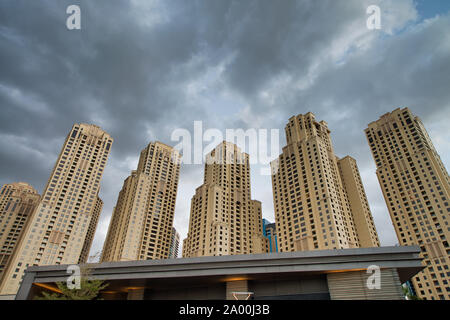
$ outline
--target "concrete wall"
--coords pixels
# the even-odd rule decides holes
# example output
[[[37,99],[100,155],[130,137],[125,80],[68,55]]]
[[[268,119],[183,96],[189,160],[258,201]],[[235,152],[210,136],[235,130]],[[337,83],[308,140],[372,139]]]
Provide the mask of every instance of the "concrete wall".
[[[282,279],[263,281],[251,281],[249,285],[249,291],[254,292],[254,299],[318,299],[329,299],[329,293],[327,283],[327,279],[325,275],[316,276],[302,277],[298,277],[291,279]]]
[[[176,287],[175,285],[173,289],[167,288],[160,289],[156,288],[153,290],[148,288],[145,293],[144,299],[149,300],[213,300],[211,299],[220,300],[224,300],[226,295],[226,290],[225,283],[220,283],[218,284],[213,284],[206,286],[202,286]]]

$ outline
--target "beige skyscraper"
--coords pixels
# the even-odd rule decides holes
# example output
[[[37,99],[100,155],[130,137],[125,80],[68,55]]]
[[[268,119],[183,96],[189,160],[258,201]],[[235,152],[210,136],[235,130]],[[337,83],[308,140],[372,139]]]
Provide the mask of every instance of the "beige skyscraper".
[[[125,180],[113,212],[104,246],[101,261],[110,261],[145,260],[152,259],[165,259],[169,258],[173,228],[173,224],[180,166],[180,155],[175,149],[160,142],[151,142],[141,153],[138,168]]]
[[[419,297],[426,299],[450,299],[450,249],[449,245],[450,235],[450,208],[449,204],[450,192],[450,182],[448,173],[434,147],[420,119],[412,114],[408,108],[398,109],[384,115],[378,120],[369,124],[365,132],[377,167],[376,172],[400,245],[420,245],[422,252],[423,260],[427,267],[415,276],[412,281],[415,292]]]
[[[101,206],[98,199],[101,178],[104,170],[113,140],[111,136],[97,126],[86,124],[75,124],[66,139],[44,191],[40,202],[26,226],[23,234],[5,270],[0,286],[0,294],[16,294],[25,270],[28,266],[37,265],[74,264],[84,262],[91,245],[94,226],[94,221],[97,221]]]
[[[22,182],[6,184],[1,188],[0,195],[0,282],[2,277],[2,273],[9,259],[13,252],[24,229],[39,201],[40,197],[38,193],[33,187],[26,183]]]
[[[339,159],[334,153],[327,123],[323,121],[317,122],[314,115],[310,112],[306,114],[291,117],[285,128],[287,143],[278,159],[271,162],[273,194],[279,252],[283,252],[379,246],[379,240],[355,160],[349,156]]]
[[[177,258],[179,253],[180,236],[178,232],[177,232],[175,228],[172,228],[171,244],[170,247],[169,258]]]
[[[96,229],[98,224],[99,217],[103,207],[103,202],[97,195],[97,197],[94,208],[92,212],[92,216],[89,225],[80,258],[80,262],[84,263],[88,262],[89,254],[95,234]],[[100,254],[100,252],[94,252],[94,256],[96,256]]]
[[[235,144],[223,141],[207,156],[205,165],[204,182],[197,190],[191,201],[191,209],[188,236],[183,242],[183,257],[213,256],[258,253],[265,251],[265,239],[262,234],[261,209],[261,202],[251,199],[250,184],[250,174],[249,157],[247,153],[243,153]]]

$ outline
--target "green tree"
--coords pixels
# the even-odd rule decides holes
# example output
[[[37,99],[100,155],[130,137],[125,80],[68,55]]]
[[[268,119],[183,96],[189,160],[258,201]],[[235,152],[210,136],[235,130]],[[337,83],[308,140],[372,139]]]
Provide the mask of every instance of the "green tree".
[[[61,293],[54,293],[42,292],[42,296],[35,298],[38,300],[92,300],[98,298],[99,292],[108,286],[108,284],[101,280],[90,280],[82,277],[80,283],[80,289],[69,289],[66,282],[56,282],[57,286]]]
[[[410,291],[407,286],[402,286],[403,292],[405,297],[409,300],[421,300],[420,298],[415,295],[412,295]]]
[[[34,299],[39,300],[92,300],[97,298],[101,290],[102,290],[108,286],[108,284],[101,280],[89,279],[90,275],[97,264],[95,263],[91,263],[80,266],[80,289],[71,289],[68,287],[66,282],[57,282],[56,284],[58,288],[61,293],[54,293],[42,292],[42,296],[39,296]],[[89,257],[90,260],[98,259],[99,253],[97,253],[93,256]]]

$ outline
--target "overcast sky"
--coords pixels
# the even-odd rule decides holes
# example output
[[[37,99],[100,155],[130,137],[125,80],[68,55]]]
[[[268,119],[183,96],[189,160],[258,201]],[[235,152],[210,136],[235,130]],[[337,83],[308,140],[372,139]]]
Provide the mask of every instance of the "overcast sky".
[[[115,139],[102,182],[100,194],[104,205],[91,253],[101,251],[113,208],[124,180],[137,165],[139,153],[150,141],[157,140],[175,146],[170,137],[175,129],[184,128],[192,132],[195,119],[203,121],[203,128],[232,129],[280,129],[280,147],[285,146],[284,127],[291,116],[310,111],[329,124],[335,152],[339,156],[351,155],[357,160],[382,245],[395,245],[397,240],[375,173],[375,166],[363,132],[367,124],[398,107],[408,107],[422,119],[447,169],[450,161],[450,1],[375,0],[243,1],[212,0],[186,1],[150,0],[115,1],[107,0],[84,1],[68,0],[1,0],[0,8],[0,184],[22,181],[29,183],[42,193],[66,136],[74,123],[85,122],[99,125]],[[203,165],[182,165],[175,215],[175,226],[184,240],[187,232],[191,197],[203,179]],[[271,177],[261,175],[257,165],[251,169],[252,198],[262,201],[263,217],[274,221]],[[68,30],[66,8],[73,3],[81,7],[81,30]],[[381,8],[381,30],[368,30],[366,8],[373,3]]]

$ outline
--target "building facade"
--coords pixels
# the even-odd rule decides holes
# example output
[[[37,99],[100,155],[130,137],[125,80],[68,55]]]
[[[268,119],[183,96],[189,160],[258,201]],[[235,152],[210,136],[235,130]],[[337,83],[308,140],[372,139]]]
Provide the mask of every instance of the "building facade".
[[[152,142],[141,152],[137,170],[132,171],[131,175],[125,180],[114,209],[103,249],[101,260],[108,261],[146,260],[151,259],[166,259],[170,257],[170,253],[173,229],[173,223],[180,168],[180,155],[175,149],[160,142]]]
[[[265,219],[262,219],[263,227],[263,234],[266,239],[267,237],[267,245],[266,252],[278,252],[277,236],[276,229],[276,223],[272,223]]]
[[[258,253],[265,252],[266,245],[262,232],[262,223],[261,202],[251,199],[249,157],[247,153],[242,152],[235,144],[223,141],[206,157],[204,182],[197,190],[191,201],[191,208],[188,236],[183,242],[183,257],[215,256]]]
[[[177,258],[179,253],[180,236],[178,232],[177,232],[175,228],[172,228],[172,232],[171,243],[170,247],[169,258]]]
[[[1,280],[3,271],[9,260],[27,223],[39,202],[40,196],[36,190],[29,184],[22,182],[6,184],[1,188],[0,195],[0,282]]]
[[[316,122],[314,115],[310,112],[306,114],[291,117],[285,129],[287,143],[278,159],[271,162],[273,194],[276,223],[278,246],[280,252],[367,247],[379,246],[379,240],[355,160],[349,156],[339,159],[334,152],[328,127],[325,121]]]
[[[89,255],[90,251],[97,227],[99,218],[103,207],[103,201],[97,195],[97,197],[90,221],[85,240],[83,246],[80,258],[80,261],[85,262],[89,262]],[[98,251],[98,253],[94,253],[93,257],[95,258],[99,253]]]
[[[92,239],[90,233],[94,227],[92,223],[98,219],[99,210],[98,197],[101,179],[113,141],[112,137],[97,126],[86,124],[75,124],[66,139],[44,191],[41,199],[29,222],[26,226],[22,236],[4,271],[4,275],[0,284],[0,294],[15,294],[19,287],[24,271],[28,266],[41,265],[76,264],[85,262]]]
[[[416,244],[420,246],[423,260],[427,267],[412,279],[415,295],[425,299],[450,299],[450,249],[449,245],[450,235],[450,208],[449,204],[450,190],[449,176],[431,140],[420,119],[411,113],[408,108],[400,108],[384,115],[378,120],[369,124],[365,131],[366,135],[376,166],[376,173],[396,232],[400,245]]]

